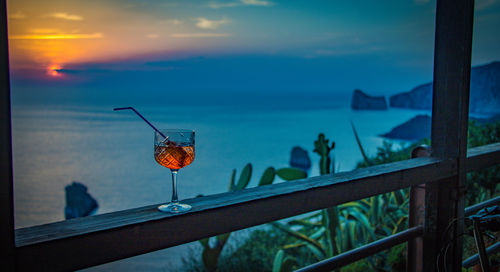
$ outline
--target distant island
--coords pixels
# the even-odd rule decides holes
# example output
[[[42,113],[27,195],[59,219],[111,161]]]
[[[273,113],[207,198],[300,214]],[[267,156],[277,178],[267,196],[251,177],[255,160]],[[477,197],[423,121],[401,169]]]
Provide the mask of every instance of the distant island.
[[[500,121],[500,61],[496,61],[480,66],[472,67],[471,72],[469,112],[475,114],[480,114],[489,115],[489,118],[478,118],[470,117],[469,119],[481,123],[487,123]],[[389,107],[402,108],[421,110],[432,110],[432,82],[420,85],[408,91],[390,96],[389,101]],[[386,138],[413,141],[431,137],[431,116],[427,115],[417,115],[405,122],[395,127],[390,131],[379,136]],[[351,103],[351,108],[355,110],[374,110],[387,109],[385,98],[383,96],[377,97],[370,96],[364,93],[360,90],[354,90]]]
[[[353,93],[351,104],[351,108],[355,110],[387,110],[388,108],[385,97],[381,96],[370,96],[366,94],[362,91],[358,89],[356,89]]]
[[[488,64],[474,67],[471,70],[470,97],[470,113],[491,114],[500,113],[500,61],[496,61]],[[390,107],[415,109],[430,110],[432,109],[432,82],[420,85],[407,92],[400,93],[392,96],[389,99]]]
[[[427,115],[417,115],[409,120],[393,128],[391,131],[381,135],[380,136],[385,138],[403,140],[411,141],[415,141],[420,140],[425,138],[430,139],[431,133],[431,116]]]
[[[484,65],[472,67],[471,72],[469,113],[494,115],[500,113],[500,61],[497,61]],[[389,107],[402,108],[422,110],[432,110],[432,81],[415,87],[409,91],[396,94],[389,97]],[[358,89],[353,91],[351,103],[352,110],[385,110],[388,108],[385,97],[381,96],[370,96]]]
[[[390,131],[379,136],[390,139],[413,141],[417,141],[425,138],[430,139],[431,137],[431,126],[432,120],[431,116],[427,115],[417,115],[409,120],[395,127]],[[500,114],[487,118],[469,118],[469,120],[472,120],[479,124],[495,123],[500,121]]]

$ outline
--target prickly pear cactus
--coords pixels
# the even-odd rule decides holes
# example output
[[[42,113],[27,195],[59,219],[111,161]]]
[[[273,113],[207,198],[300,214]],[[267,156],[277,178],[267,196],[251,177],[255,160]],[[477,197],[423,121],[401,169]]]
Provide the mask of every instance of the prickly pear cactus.
[[[232,191],[236,191],[245,189],[248,185],[251,178],[252,172],[252,166],[249,162],[243,169],[241,173],[237,183],[235,185]],[[233,180],[230,181],[233,182]]]
[[[275,178],[276,172],[275,168],[273,167],[268,167],[264,172],[259,182],[258,186],[269,185],[267,184],[272,184]]]
[[[296,168],[280,168],[282,169],[278,169],[276,172],[277,175],[284,180],[289,181],[300,179],[303,179],[307,177],[307,172],[306,172],[303,170]]]

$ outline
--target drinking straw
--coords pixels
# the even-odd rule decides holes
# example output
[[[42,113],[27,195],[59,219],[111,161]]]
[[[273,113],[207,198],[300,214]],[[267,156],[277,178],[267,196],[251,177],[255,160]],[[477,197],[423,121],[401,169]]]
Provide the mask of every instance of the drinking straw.
[[[120,108],[114,108],[114,111],[123,110],[128,110],[128,109],[133,111],[141,118],[150,126],[157,132],[162,136],[165,138],[167,137],[153,125],[144,117],[136,110],[132,107],[122,107]]]

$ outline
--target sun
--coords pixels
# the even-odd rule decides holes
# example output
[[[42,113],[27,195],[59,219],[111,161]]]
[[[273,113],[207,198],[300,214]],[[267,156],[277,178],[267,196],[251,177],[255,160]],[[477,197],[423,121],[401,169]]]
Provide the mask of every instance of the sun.
[[[63,68],[59,65],[57,64],[52,64],[47,67],[47,74],[52,77],[61,77],[62,75],[63,74],[59,71]]]

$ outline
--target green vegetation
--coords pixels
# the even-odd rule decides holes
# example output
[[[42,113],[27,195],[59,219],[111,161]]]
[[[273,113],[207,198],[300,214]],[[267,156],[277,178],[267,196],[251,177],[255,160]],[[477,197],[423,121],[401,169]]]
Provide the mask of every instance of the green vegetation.
[[[394,144],[388,141],[384,141],[381,147],[378,146],[376,156],[369,158],[369,162],[365,160],[358,163],[356,168],[360,168],[387,163],[399,161],[406,160],[410,158],[410,152],[416,147],[422,145],[430,145],[430,140],[426,139],[419,141],[398,149],[396,151],[394,148]]]
[[[278,223],[271,224],[276,228],[283,231],[295,239],[293,243],[284,245],[282,249],[277,253],[273,267],[277,268],[273,272],[291,271],[283,268],[299,269],[298,260],[308,260],[308,263],[313,263],[360,246],[397,232],[406,228],[408,211],[407,206],[408,201],[407,192],[402,189],[394,192],[380,195],[358,201],[349,202],[314,213],[305,218],[293,220],[286,224]],[[341,271],[353,271],[368,270],[396,271],[391,263],[386,261],[388,253],[381,253],[346,267]],[[315,142],[314,152],[320,156],[320,174],[329,174],[334,172],[329,153],[334,149],[335,143],[329,144],[324,134],[320,134]],[[393,151],[391,145],[385,144],[383,148],[379,150],[377,157],[364,159],[365,166],[381,161],[385,162],[394,158],[394,154],[400,154]],[[304,251],[294,252],[289,249],[306,248],[311,254],[303,255]],[[289,260],[290,265],[281,265],[275,262]],[[360,149],[364,152],[356,132],[353,127]],[[402,249],[391,254],[398,257],[401,253]],[[278,256],[288,256],[288,259],[284,258]],[[391,152],[389,156],[386,152]]]
[[[467,191],[466,196],[466,207],[500,195],[500,190],[499,186],[500,182],[500,165],[496,165],[491,167],[475,171],[469,172],[467,175],[467,180],[466,187]],[[474,121],[469,122],[468,137],[468,148],[473,147],[480,146],[497,142],[500,142],[500,122],[484,124],[480,124]],[[466,236],[464,239],[464,257],[468,257],[477,253],[477,249],[473,238]],[[488,239],[484,242],[489,246],[500,240],[500,236],[494,240]],[[498,253],[493,256],[490,256],[490,260],[500,260],[500,253]]]
[[[203,248],[202,253],[202,260],[203,266],[206,271],[219,271],[218,266],[220,262],[219,259],[224,248],[229,238],[231,233],[225,233],[217,236],[203,239],[199,241]],[[276,170],[272,167],[268,167],[264,172],[260,179],[258,186],[272,184],[276,175],[277,175],[284,180],[293,180],[307,177],[307,173],[302,170],[293,168],[281,168]],[[233,192],[245,189],[248,185],[250,181],[252,173],[252,166],[249,162],[243,169],[237,182],[235,181],[236,173],[236,169],[233,170],[230,178],[228,191]]]
[[[338,254],[400,231],[407,228],[408,208],[408,189],[383,194],[358,201],[346,203],[285,221],[275,222],[251,232],[247,238],[233,249],[227,250],[221,254],[230,234],[219,235],[213,240],[205,239],[200,241],[203,247],[202,264],[193,257],[187,263],[186,271],[264,271],[283,272],[290,271]],[[471,205],[499,194],[500,166],[495,166],[490,168],[468,173],[466,205]],[[402,244],[391,249],[344,267],[339,271],[406,271],[406,245]],[[429,139],[396,149],[391,142],[385,141],[372,158],[366,155],[354,126],[352,128],[364,160],[358,163],[357,168],[409,159],[411,150],[417,146],[424,144],[430,145]],[[470,122],[468,143],[469,147],[474,147],[500,141],[500,123],[481,125],[475,122]],[[324,175],[334,173],[334,164],[329,154],[335,147],[335,142],[330,143],[324,134],[319,134],[314,144],[314,152],[319,155],[320,174]],[[292,168],[284,168],[276,170],[271,166],[264,171],[258,186],[272,184],[276,175],[285,180],[292,180],[307,177],[306,172]],[[236,171],[234,169],[228,190],[233,191],[246,188],[250,179],[252,166],[248,164],[243,170],[238,181],[235,182]],[[465,257],[475,252],[475,248],[469,239],[465,244]]]
[[[495,166],[468,173],[467,182],[467,187],[466,204],[467,206],[478,203],[498,195],[500,191],[499,187],[500,181],[500,166]],[[480,146],[497,142],[500,142],[500,122],[492,123],[481,125],[474,121],[469,122],[468,139],[468,147],[473,147]]]

